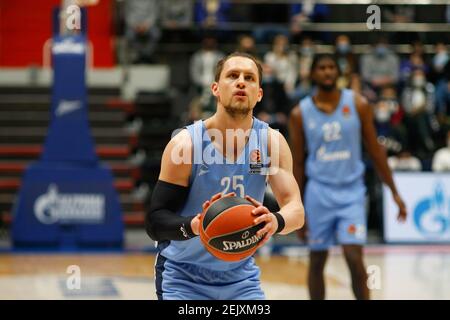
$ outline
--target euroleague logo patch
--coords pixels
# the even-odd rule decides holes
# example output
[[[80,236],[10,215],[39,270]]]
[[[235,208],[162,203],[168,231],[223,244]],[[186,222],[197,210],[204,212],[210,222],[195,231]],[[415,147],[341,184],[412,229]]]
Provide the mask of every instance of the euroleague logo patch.
[[[250,169],[249,173],[252,174],[261,174],[262,170],[261,154],[259,149],[255,149],[250,152]]]

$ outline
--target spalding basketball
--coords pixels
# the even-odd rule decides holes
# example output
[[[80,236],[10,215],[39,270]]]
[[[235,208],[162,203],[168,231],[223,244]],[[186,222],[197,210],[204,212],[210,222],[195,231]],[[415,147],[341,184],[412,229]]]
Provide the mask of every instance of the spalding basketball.
[[[257,250],[257,246],[265,236],[258,237],[255,233],[265,226],[264,222],[254,226],[253,222],[256,217],[251,212],[255,207],[252,203],[245,199],[238,197],[223,197],[213,202],[201,216],[200,235],[200,239],[208,251],[217,258],[226,261],[238,261],[246,258],[252,255]]]

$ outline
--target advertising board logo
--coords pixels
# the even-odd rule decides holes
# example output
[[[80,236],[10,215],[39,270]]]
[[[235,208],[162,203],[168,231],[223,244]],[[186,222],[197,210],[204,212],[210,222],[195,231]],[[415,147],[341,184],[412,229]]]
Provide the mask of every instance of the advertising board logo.
[[[51,184],[46,193],[39,196],[34,203],[34,212],[37,220],[44,224],[51,224],[59,222],[64,223],[103,223],[105,216],[105,198],[103,194],[82,194],[78,193],[68,194],[63,194],[59,193],[56,184]]]
[[[450,197],[445,195],[445,191],[442,185],[439,182],[435,187],[431,195],[418,201],[414,208],[413,214],[414,224],[418,231],[427,237],[437,237],[442,235],[449,229],[450,219]]]

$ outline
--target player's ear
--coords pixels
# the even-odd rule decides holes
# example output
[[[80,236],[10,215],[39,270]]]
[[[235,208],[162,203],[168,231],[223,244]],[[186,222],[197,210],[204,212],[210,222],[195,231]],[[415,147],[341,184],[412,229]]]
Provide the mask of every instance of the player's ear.
[[[218,97],[219,93],[219,87],[217,82],[213,82],[211,85],[211,90],[214,96],[217,97]]]
[[[260,88],[259,89],[257,100],[259,103],[262,99],[263,95],[263,90],[264,89]]]

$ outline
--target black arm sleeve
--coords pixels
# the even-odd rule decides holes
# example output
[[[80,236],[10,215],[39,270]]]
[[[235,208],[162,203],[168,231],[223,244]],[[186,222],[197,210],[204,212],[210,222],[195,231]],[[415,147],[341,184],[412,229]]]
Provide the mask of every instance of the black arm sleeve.
[[[153,191],[149,208],[146,210],[145,223],[146,231],[150,238],[156,241],[171,240],[187,240],[196,236],[192,231],[190,222],[196,215],[185,217],[175,213],[183,207],[188,196],[189,191],[189,187],[186,187],[158,180]]]

